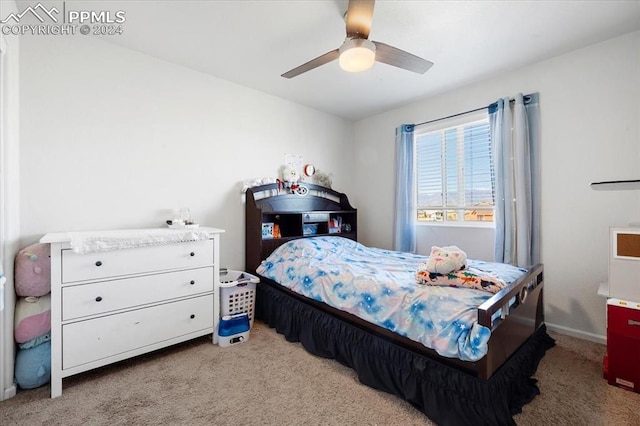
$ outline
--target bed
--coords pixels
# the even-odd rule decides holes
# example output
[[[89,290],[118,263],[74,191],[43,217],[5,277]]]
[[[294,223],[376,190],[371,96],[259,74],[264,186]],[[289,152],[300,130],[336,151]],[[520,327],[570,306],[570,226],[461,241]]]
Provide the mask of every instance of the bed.
[[[272,238],[258,250],[260,261],[247,258],[247,268],[262,278],[257,290],[256,318],[273,327],[289,341],[301,342],[305,349],[318,356],[334,359],[354,369],[360,381],[367,385],[399,396],[423,412],[433,421],[443,425],[514,424],[513,416],[540,392],[533,375],[546,350],[555,344],[545,331],[542,300],[544,283],[542,265],[536,265],[512,277],[507,286],[494,294],[483,294],[479,290],[453,289],[432,286],[437,295],[465,292],[475,293],[477,305],[465,310],[473,316],[473,326],[488,333],[482,351],[472,345],[463,346],[461,354],[450,354],[439,345],[434,349],[402,330],[397,330],[394,321],[375,323],[352,309],[339,308],[327,303],[327,297],[316,289],[304,294],[294,292],[305,286],[304,278],[314,273],[298,274],[300,265],[289,267],[291,278],[289,283],[273,274],[274,264],[280,264],[284,258],[294,259],[311,244],[320,251],[339,245],[341,250],[376,251],[378,261],[370,262],[367,267],[381,262],[382,256],[402,258],[417,269],[420,260],[416,255],[365,247],[356,242],[357,220],[345,194],[309,185],[310,191],[304,196],[283,192],[271,185],[247,189],[247,244],[257,244],[251,237],[265,220],[297,220],[297,214],[318,218],[332,217],[332,213],[350,218],[350,233],[323,233],[310,235],[290,230],[298,228],[286,223],[280,224],[289,234]],[[415,271],[405,271],[390,278],[404,283],[398,287],[417,286],[406,277],[415,277]],[[466,338],[467,343],[482,339],[470,331]],[[339,257],[357,256],[349,252],[340,252]],[[334,259],[328,259],[325,263],[335,267]],[[429,345],[435,340],[426,339]]]

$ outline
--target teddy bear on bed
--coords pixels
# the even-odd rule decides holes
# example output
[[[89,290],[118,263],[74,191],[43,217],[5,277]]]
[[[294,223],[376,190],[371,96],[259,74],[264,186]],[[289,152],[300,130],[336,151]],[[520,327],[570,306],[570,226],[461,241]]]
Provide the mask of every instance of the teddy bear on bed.
[[[429,257],[426,263],[425,268],[429,273],[446,274],[465,269],[467,265],[467,254],[456,246],[451,246],[443,247],[433,246]]]

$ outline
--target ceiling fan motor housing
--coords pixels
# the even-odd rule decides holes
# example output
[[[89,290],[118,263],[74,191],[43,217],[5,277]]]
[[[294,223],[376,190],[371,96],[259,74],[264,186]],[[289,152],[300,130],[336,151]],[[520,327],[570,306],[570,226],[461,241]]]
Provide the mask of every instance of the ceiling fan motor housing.
[[[375,44],[371,41],[367,39],[361,38],[346,38],[342,45],[340,46],[339,50],[340,54],[341,54],[350,49],[357,48],[365,48],[370,50],[375,53],[376,49]]]

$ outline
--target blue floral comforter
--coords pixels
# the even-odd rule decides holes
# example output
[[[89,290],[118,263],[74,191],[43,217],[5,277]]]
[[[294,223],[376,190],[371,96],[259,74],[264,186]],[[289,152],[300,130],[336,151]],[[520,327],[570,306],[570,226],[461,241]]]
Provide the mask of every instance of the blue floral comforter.
[[[477,307],[493,295],[479,290],[420,285],[416,283],[416,274],[420,263],[426,261],[426,256],[367,247],[354,241],[336,236],[297,239],[287,242],[274,251],[257,269],[257,273],[309,298],[317,300],[357,316],[371,323],[381,326],[435,350],[440,355],[468,361],[477,361],[487,354],[490,330],[477,324]],[[489,273],[496,274],[507,283],[513,282],[527,270],[509,265],[469,260],[469,266]]]

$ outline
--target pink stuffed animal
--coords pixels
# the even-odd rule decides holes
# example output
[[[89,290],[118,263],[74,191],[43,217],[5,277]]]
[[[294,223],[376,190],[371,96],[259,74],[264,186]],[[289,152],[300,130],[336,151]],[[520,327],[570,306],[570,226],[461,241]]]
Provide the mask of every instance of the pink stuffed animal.
[[[39,297],[45,295],[50,292],[51,284],[50,253],[50,244],[37,243],[26,247],[19,251],[15,259],[14,269],[15,289],[17,295],[23,297],[30,296]]]
[[[51,330],[51,301],[50,294],[40,297],[22,297],[18,298],[16,305],[14,321],[14,337],[17,343],[25,343],[47,333]]]

